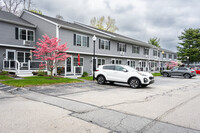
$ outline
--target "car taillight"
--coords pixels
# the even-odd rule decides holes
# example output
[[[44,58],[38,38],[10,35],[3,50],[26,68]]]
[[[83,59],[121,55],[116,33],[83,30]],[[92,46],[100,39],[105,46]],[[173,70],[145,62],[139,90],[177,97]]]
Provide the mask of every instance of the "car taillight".
[[[98,71],[100,70],[95,70]]]

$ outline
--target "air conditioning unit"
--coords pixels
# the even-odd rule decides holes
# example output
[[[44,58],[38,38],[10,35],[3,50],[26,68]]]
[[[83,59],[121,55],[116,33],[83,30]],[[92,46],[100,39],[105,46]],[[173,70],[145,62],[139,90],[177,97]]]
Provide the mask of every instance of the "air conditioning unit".
[[[124,55],[124,51],[120,51],[120,55],[123,56]]]
[[[31,45],[31,42],[29,41],[23,40],[23,45]]]
[[[145,55],[146,58],[148,58],[148,55]]]

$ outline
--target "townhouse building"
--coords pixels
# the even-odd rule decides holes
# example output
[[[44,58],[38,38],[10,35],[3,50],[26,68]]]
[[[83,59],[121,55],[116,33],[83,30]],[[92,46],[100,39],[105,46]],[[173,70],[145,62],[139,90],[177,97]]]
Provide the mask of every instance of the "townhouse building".
[[[0,44],[1,50],[0,65],[0,69],[1,69],[18,73],[19,75],[25,73],[31,72],[38,69],[38,66],[41,61],[35,60],[32,54],[32,50],[34,50],[38,38],[42,38],[42,35],[47,35],[50,37],[56,37],[61,39],[60,45],[67,42],[67,47],[70,49],[66,52],[71,55],[67,60],[60,63],[57,69],[57,72],[61,70],[62,75],[66,76],[69,75],[80,74],[85,71],[92,75],[93,69],[93,61],[95,61],[96,67],[100,65],[107,64],[119,64],[128,65],[138,70],[143,71],[158,71],[165,68],[165,63],[177,59],[177,53],[164,49],[158,48],[147,43],[127,37],[122,35],[101,30],[95,28],[84,24],[78,23],[72,23],[65,21],[59,20],[55,18],[47,16],[34,13],[24,10],[20,16],[20,18],[12,14],[5,12],[0,11]],[[95,34],[96,38],[95,45],[95,59],[97,60],[93,60],[94,44],[92,38]],[[80,66],[78,66],[78,54],[80,54]]]

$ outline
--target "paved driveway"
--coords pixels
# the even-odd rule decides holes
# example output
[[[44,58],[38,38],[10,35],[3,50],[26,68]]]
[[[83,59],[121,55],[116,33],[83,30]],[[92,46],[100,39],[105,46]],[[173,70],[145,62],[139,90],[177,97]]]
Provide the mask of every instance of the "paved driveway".
[[[58,119],[57,126],[59,130],[51,130],[54,131],[62,132],[61,128],[65,129],[62,124],[67,123],[68,125],[72,124],[70,132],[90,132],[140,132],[157,133],[164,132],[169,133],[177,132],[184,133],[188,132],[195,133],[200,133],[200,82],[200,77],[196,77],[192,79],[173,78],[155,77],[156,82],[153,84],[145,88],[136,89],[132,89],[127,85],[120,84],[108,85],[110,84],[103,85],[99,85],[95,82],[89,82],[74,84],[68,84],[48,86],[24,88],[16,90],[12,89],[11,93],[15,95],[8,94],[4,90],[4,93],[13,101],[3,99],[8,103],[15,101],[14,98],[25,98],[32,102],[37,101],[38,104],[44,104],[46,111],[51,110],[51,107],[55,108],[55,112],[61,112],[58,110],[66,111],[66,116],[73,120],[73,124],[68,121],[67,119],[59,124],[60,119],[55,115],[54,117]],[[2,110],[6,112],[4,115],[10,115],[6,110],[7,106]],[[76,123],[78,128],[81,122],[84,126],[76,129]],[[0,107],[6,106],[1,101],[0,100]],[[47,114],[47,120],[53,114]],[[2,125],[9,126],[3,123]],[[42,122],[41,118],[39,122]]]

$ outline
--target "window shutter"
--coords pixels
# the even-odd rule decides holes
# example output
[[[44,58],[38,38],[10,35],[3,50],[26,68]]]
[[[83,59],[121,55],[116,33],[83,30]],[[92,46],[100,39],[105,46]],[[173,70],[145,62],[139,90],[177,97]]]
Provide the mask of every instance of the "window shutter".
[[[74,34],[74,45],[76,45],[76,34]]]
[[[15,27],[15,40],[16,38],[18,41],[19,37],[18,39],[19,34],[18,36],[19,30],[18,32],[18,27]]]
[[[87,47],[89,47],[89,37],[87,37]]]
[[[109,51],[110,49],[110,40],[109,42]]]
[[[125,46],[125,51],[123,52],[126,52],[126,43]]]
[[[133,54],[133,49],[134,49],[132,45],[132,52]]]
[[[117,51],[119,51],[119,43],[117,43]]]
[[[99,49],[101,49],[101,39],[99,39]]]

